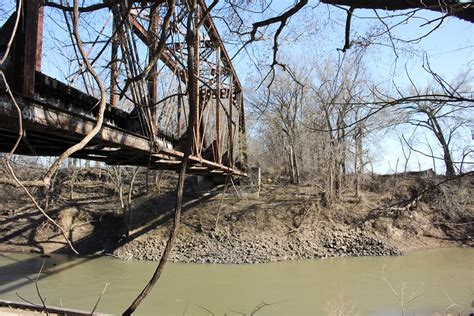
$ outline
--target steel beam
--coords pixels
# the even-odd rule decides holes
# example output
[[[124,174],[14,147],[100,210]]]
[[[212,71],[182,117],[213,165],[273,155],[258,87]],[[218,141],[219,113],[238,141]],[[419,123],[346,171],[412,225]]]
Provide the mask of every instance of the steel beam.
[[[43,6],[40,6],[40,0],[23,1],[20,19],[20,23],[16,33],[10,57],[11,59],[10,68],[6,71],[8,79],[14,91],[17,91],[29,97],[34,96],[35,82],[35,70],[41,71],[41,65],[42,45],[43,23]]]
[[[158,126],[157,117],[157,106],[156,104],[158,100],[157,95],[157,91],[158,69],[157,65],[155,64],[147,78],[148,82],[149,106],[151,113],[151,117],[153,128],[156,132]],[[151,9],[150,16],[150,20],[148,34],[149,61],[152,59],[158,47],[158,37],[159,9],[159,5],[153,4]]]
[[[215,129],[216,133],[215,146],[214,153],[216,163],[221,163],[221,158],[220,125],[220,114],[221,90],[220,92],[221,86],[221,82],[220,84],[221,78],[221,50],[219,45],[216,48],[216,75],[215,73],[216,79],[216,83],[215,87],[216,91],[215,112]]]

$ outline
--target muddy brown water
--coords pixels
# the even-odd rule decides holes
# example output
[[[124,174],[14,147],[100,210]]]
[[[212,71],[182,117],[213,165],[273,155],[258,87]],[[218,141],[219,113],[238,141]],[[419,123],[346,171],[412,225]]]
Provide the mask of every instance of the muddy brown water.
[[[246,265],[169,264],[157,286],[138,311],[136,315],[213,315],[236,315],[249,314],[261,302],[270,303],[254,315],[323,315],[340,310],[357,312],[361,315],[401,315],[404,308],[406,315],[421,315],[446,314],[468,309],[474,301],[474,249],[451,248],[416,252],[397,257],[376,257],[342,258]],[[45,259],[45,267],[38,284],[47,304],[91,311],[106,283],[110,283],[97,309],[101,312],[120,314],[141,290],[156,266],[156,262],[126,261],[104,257],[92,258],[69,258],[58,254]],[[34,278],[44,259],[39,255],[3,254],[0,258],[0,299],[21,301],[20,297],[39,304],[34,283],[27,278]],[[399,300],[403,297],[403,309]]]

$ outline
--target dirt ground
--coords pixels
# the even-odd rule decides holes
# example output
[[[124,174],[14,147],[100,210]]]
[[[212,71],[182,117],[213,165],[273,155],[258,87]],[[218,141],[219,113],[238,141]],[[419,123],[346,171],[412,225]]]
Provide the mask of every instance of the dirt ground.
[[[359,198],[349,190],[342,192],[339,200],[329,205],[321,191],[309,184],[296,186],[264,176],[259,196],[246,186],[233,185],[213,187],[208,180],[197,185],[195,178],[189,177],[186,192],[186,200],[179,236],[170,260],[177,262],[234,263],[252,263],[339,256],[396,255],[410,251],[432,248],[457,246],[472,247],[474,232],[474,203],[472,193],[474,177],[470,176],[438,186],[436,184],[445,180],[441,177],[393,176],[366,176]],[[50,203],[48,212],[67,232],[80,254],[105,254],[124,259],[158,260],[164,247],[173,213],[175,174],[161,175],[159,191],[151,186],[146,195],[144,181],[140,180],[134,188],[129,221],[130,232],[127,236],[123,214],[116,188],[96,169],[82,171],[74,185],[74,193],[72,197],[67,175],[60,175],[57,188]],[[44,220],[17,188],[5,187],[0,208],[0,252],[12,252],[69,253],[70,251],[56,228]],[[125,200],[128,188],[124,186]]]

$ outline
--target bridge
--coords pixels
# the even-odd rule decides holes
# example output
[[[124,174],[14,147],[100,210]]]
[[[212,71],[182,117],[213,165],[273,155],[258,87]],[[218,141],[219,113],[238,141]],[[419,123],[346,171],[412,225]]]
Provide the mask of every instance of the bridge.
[[[246,153],[245,119],[243,90],[238,77],[204,0],[199,0],[197,8],[189,8],[183,1],[177,1],[173,12],[166,1],[135,1],[119,0],[100,3],[94,9],[94,14],[100,13],[103,19],[97,18],[93,22],[103,26],[97,32],[95,40],[86,43],[91,64],[102,65],[100,77],[107,86],[107,102],[102,130],[82,149],[71,157],[104,162],[110,165],[146,166],[152,169],[178,170],[183,156],[187,128],[191,125],[194,137],[188,172],[199,174],[228,174],[245,177]],[[96,126],[100,97],[78,56],[71,23],[72,8],[46,1],[29,0],[17,2],[16,10],[4,22],[0,30],[0,58],[9,51],[1,68],[7,83],[0,79],[0,152],[10,152],[17,140],[20,123],[24,129],[16,154],[36,156],[57,156],[86,136]],[[42,72],[43,43],[48,40],[44,31],[46,20],[45,10],[61,12],[70,35],[70,41],[75,50],[77,69],[65,83]],[[189,88],[192,79],[197,97],[194,105],[197,113],[193,122],[188,122],[189,106]],[[194,44],[193,67],[194,78],[189,78],[188,60],[190,47],[186,42],[191,30]],[[191,9],[196,12],[192,21],[187,21]],[[22,110],[20,119],[17,106]],[[10,44],[11,34],[16,34]],[[87,8],[81,8],[81,12],[87,12]],[[19,11],[18,3],[23,3]]]

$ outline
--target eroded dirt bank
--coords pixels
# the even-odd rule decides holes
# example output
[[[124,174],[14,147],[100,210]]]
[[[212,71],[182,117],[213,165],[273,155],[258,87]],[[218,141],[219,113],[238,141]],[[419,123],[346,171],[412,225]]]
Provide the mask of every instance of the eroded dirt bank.
[[[432,186],[443,179],[412,176],[369,177],[359,197],[350,192],[344,192],[338,201],[328,205],[320,191],[310,185],[295,186],[265,179],[259,197],[248,195],[239,188],[228,187],[226,193],[222,195],[223,187],[207,188],[201,186],[198,193],[192,185],[188,187],[185,207],[179,236],[170,259],[175,262],[214,263],[254,263],[339,256],[365,256],[396,255],[413,250],[441,247],[473,246],[474,218],[472,190],[474,179],[467,177],[455,183],[440,187]],[[165,245],[174,203],[174,177],[163,177],[160,186],[160,193],[150,192],[144,195],[143,183],[137,185],[131,208],[130,224],[131,230],[127,239],[120,204],[115,191],[96,171],[88,171],[75,186],[73,197],[69,196],[66,183],[58,191],[49,212],[67,231],[81,254],[105,254],[124,259],[158,260]],[[40,214],[30,207],[25,206],[26,201],[20,199],[3,204],[0,213],[0,251],[68,252],[63,239],[51,225],[44,222]],[[7,188],[3,194],[8,194],[17,189]]]

